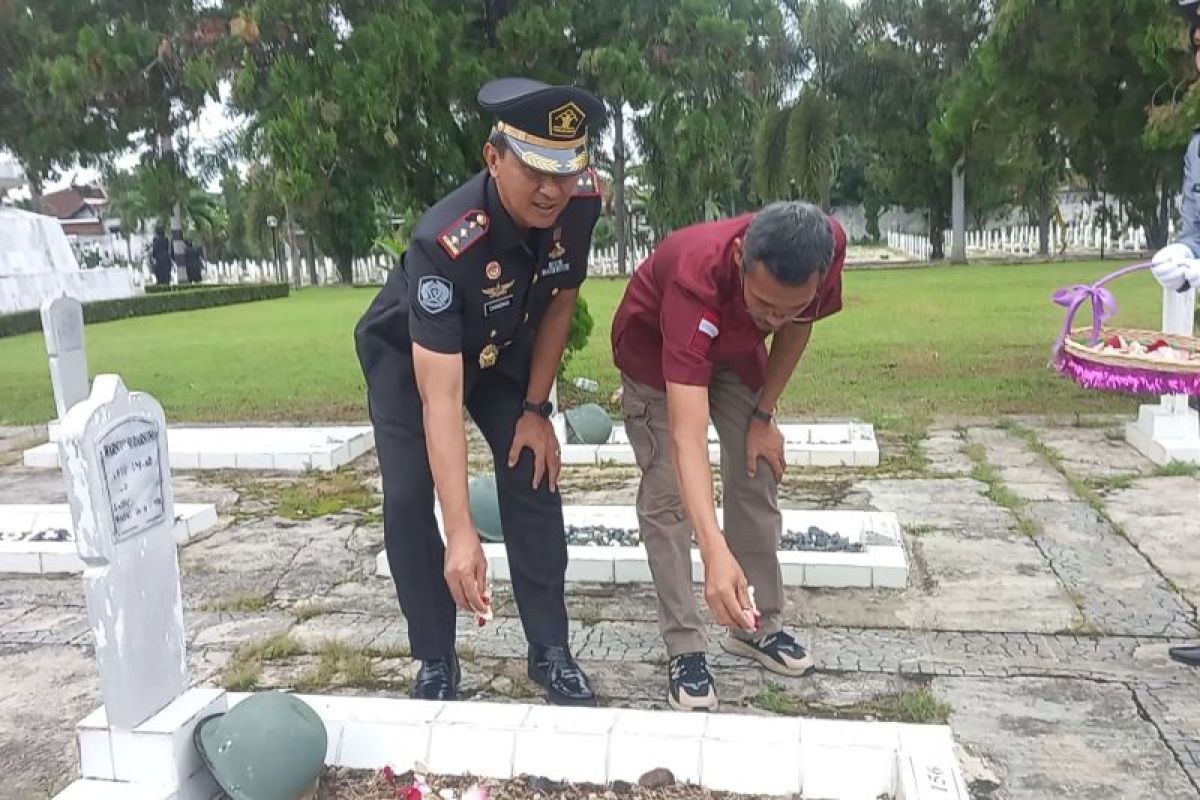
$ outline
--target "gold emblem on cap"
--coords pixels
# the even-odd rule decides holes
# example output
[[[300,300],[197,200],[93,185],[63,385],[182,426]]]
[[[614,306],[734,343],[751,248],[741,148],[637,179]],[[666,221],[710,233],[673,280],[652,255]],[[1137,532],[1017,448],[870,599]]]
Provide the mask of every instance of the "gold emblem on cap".
[[[585,119],[585,114],[576,103],[572,101],[551,111],[549,115],[549,131],[551,136],[567,139],[576,138]]]
[[[489,344],[480,352],[479,361],[479,365],[481,369],[487,369],[495,365],[498,357],[498,348],[493,344]]]
[[[497,280],[501,276],[502,270],[501,266],[498,261],[492,261],[487,264],[485,271],[487,279],[492,280]]]

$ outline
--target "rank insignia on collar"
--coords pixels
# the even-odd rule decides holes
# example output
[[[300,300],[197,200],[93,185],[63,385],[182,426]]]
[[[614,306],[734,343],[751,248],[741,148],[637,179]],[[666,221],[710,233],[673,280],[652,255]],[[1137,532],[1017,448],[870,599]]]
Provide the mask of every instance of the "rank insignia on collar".
[[[488,216],[481,210],[472,210],[467,212],[441,233],[438,238],[439,243],[452,259],[456,259],[464,252],[483,238],[487,231],[490,223]]]
[[[595,171],[589,168],[580,173],[573,195],[578,197],[585,196],[592,196],[596,197],[600,196],[599,183]]]

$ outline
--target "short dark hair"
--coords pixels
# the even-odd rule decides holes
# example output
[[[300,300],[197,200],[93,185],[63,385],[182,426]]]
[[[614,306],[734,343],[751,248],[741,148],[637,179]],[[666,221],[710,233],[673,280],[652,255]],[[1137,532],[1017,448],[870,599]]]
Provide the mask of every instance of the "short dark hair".
[[[509,145],[506,136],[499,130],[493,128],[487,140],[501,155],[509,151]]]
[[[827,216],[820,208],[808,203],[797,201],[774,202],[762,209],[750,223],[743,242],[743,270],[750,271],[761,263],[779,282],[788,285],[799,285],[807,282],[815,271],[825,276],[833,261],[835,241],[832,227]]]

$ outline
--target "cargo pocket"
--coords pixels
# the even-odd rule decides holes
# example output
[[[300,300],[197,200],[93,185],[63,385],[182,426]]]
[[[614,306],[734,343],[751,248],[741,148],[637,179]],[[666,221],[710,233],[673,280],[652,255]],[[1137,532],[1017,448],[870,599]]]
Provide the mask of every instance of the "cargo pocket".
[[[627,383],[622,396],[622,406],[625,422],[625,429],[637,466],[644,471],[649,469],[659,457],[659,447],[650,424],[650,408],[646,400],[635,392],[631,392]]]

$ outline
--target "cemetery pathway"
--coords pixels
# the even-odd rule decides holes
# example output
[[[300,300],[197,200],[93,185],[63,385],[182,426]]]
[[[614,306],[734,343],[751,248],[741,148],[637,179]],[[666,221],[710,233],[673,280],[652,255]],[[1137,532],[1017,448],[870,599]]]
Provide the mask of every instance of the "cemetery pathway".
[[[1200,798],[1200,673],[1169,661],[1168,646],[1200,638],[1200,474],[1184,468],[1157,468],[1124,443],[1116,417],[1059,422],[1037,418],[939,421],[919,442],[881,434],[884,464],[876,469],[791,469],[781,496],[785,508],[894,510],[903,522],[911,572],[907,590],[790,588],[788,622],[813,652],[818,670],[804,679],[782,679],[748,667],[719,650],[714,629],[710,655],[724,711],[949,721],[975,798]],[[223,524],[180,551],[192,683],[404,696],[415,672],[390,581],[373,574],[382,539],[373,455],[333,475],[293,476],[234,473],[176,473],[176,501],[216,503]],[[0,798],[49,798],[78,771],[73,725],[100,702],[79,578],[7,575],[0,580]],[[664,708],[665,667],[651,587],[580,585],[569,589],[573,645],[608,705]],[[508,586],[495,586],[497,618],[483,629],[462,617],[459,640],[467,695],[494,700],[541,701],[524,674],[524,641]],[[0,503],[64,502],[59,474],[19,467],[20,448],[45,438],[35,429],[0,430]],[[628,467],[569,469],[561,483],[566,503],[632,503],[638,478]],[[488,464],[476,441],[475,464]]]

